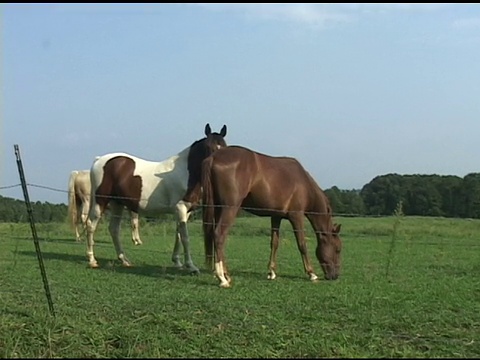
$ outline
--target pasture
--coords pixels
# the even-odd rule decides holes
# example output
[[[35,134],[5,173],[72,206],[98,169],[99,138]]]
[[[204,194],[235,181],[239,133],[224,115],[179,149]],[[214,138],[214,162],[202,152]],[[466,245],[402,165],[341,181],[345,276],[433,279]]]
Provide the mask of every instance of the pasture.
[[[268,357],[272,358],[365,357],[480,357],[480,220],[392,216],[380,218],[344,218],[336,216],[335,221],[341,223],[343,245],[341,274],[339,280],[310,282],[305,274],[290,224],[282,221],[278,259],[278,278],[273,281],[267,280],[269,249],[269,218],[239,217],[231,230],[226,246],[229,269],[233,279],[232,288],[221,289],[213,275],[202,266],[198,277],[174,268],[171,259],[175,222],[142,222],[140,228],[144,245],[134,247],[130,239],[128,222],[123,222],[121,240],[134,268],[120,267],[105,221],[101,221],[96,234],[96,254],[101,268],[88,268],[85,253],[85,243],[76,243],[68,224],[36,224],[56,316],[50,316],[29,224],[0,224],[0,358],[88,357],[93,358],[181,357],[210,358]],[[189,225],[192,256],[196,264],[203,265],[204,256],[201,220],[195,219]],[[312,263],[318,274],[322,273],[314,255],[314,239],[311,228],[307,227],[307,245]]]

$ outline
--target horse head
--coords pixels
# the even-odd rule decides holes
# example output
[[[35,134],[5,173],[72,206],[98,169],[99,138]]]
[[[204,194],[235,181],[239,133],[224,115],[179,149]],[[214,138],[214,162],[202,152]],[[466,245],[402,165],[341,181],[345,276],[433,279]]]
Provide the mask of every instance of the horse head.
[[[207,123],[205,127],[205,133],[206,137],[204,140],[203,146],[206,152],[204,152],[208,155],[204,157],[206,157],[218,149],[222,147],[226,147],[227,145],[224,139],[227,132],[227,128],[224,124],[220,132],[221,133],[214,133],[212,132],[209,124]]]
[[[183,199],[183,200],[192,204],[190,211],[196,208],[200,200],[200,190],[201,168],[203,160],[220,148],[228,146],[224,138],[227,132],[227,128],[224,124],[219,133],[215,132],[212,132],[210,125],[207,123],[204,130],[206,137],[196,141],[191,146],[188,155],[188,164],[187,166],[189,175],[188,178],[188,186],[186,194]]]
[[[322,268],[326,280],[336,280],[340,274],[341,259],[340,255],[342,248],[342,242],[339,236],[339,233],[341,228],[341,224],[334,224],[331,231],[321,233],[316,250],[316,256]]]

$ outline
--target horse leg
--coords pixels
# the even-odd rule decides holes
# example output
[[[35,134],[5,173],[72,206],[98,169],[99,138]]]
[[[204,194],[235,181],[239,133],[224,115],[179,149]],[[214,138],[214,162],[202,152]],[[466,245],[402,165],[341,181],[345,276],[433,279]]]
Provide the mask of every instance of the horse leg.
[[[94,241],[93,237],[99,220],[101,216],[102,212],[99,205],[95,204],[90,208],[89,215],[86,222],[87,235],[86,250],[86,254],[89,261],[89,266],[92,268],[96,268],[99,266],[97,261],[94,255]]]
[[[227,267],[224,254],[224,247],[229,229],[233,223],[240,207],[228,206],[230,207],[224,207],[220,209],[220,213],[215,222],[214,240],[215,262],[215,272],[216,276],[220,281],[219,287],[227,288],[231,286],[231,278],[228,273]],[[217,212],[215,217],[217,218]]]
[[[139,220],[138,213],[131,211],[130,210],[131,219],[132,239],[133,244],[136,245],[142,245],[143,243],[141,239],[140,240],[139,229]]]
[[[176,241],[174,252],[172,256],[172,260],[177,260],[179,263],[179,249],[177,245],[179,238],[180,238],[184,251],[184,265],[186,269],[190,270],[191,273],[198,274],[200,271],[194,264],[191,257],[189,236],[187,226],[187,222],[189,217],[191,213],[188,212],[188,208],[184,201],[180,200],[176,205],[177,218]]]
[[[215,255],[215,276],[219,279],[220,283],[219,286],[225,288],[230,287],[231,281],[230,275],[228,277],[227,269],[224,256],[224,245],[225,237],[221,237],[215,233],[214,249]]]
[[[75,230],[76,242],[81,242],[81,240],[79,228],[81,225],[80,220],[76,220],[75,223]]]
[[[180,259],[180,254],[181,238],[180,233],[178,220],[177,219],[176,225],[175,238],[174,247],[172,255],[172,263],[173,261],[175,267],[180,268],[184,267]]]
[[[280,225],[282,218],[273,216],[271,218],[271,237],[270,248],[271,246],[270,258],[268,266],[269,271],[267,278],[273,281],[276,277],[276,260],[277,252],[279,244],[279,231]]]
[[[81,240],[79,228],[81,225],[82,229],[85,225],[85,222],[83,222],[83,205],[81,205],[77,202],[76,206],[77,210],[77,213],[75,221],[75,226],[74,224],[76,237],[76,242],[81,242]]]
[[[110,203],[111,211],[111,218],[109,224],[109,231],[112,238],[117,255],[117,257],[122,263],[122,265],[127,267],[132,266],[130,262],[126,257],[123,250],[120,239],[120,225],[124,206],[113,202]]]
[[[294,231],[298,248],[301,255],[305,271],[311,281],[316,281],[318,278],[314,272],[309,260],[305,238],[304,223],[304,217],[303,213],[298,213],[294,214],[290,214],[289,219]]]
[[[80,242],[81,240],[81,235],[80,235],[78,230],[78,226],[81,226],[82,230],[82,235],[85,233],[86,229],[86,224],[88,216],[89,207],[89,203],[88,199],[83,199],[82,202],[81,209],[77,209],[82,211],[78,211],[79,216],[77,225],[76,229],[77,235],[77,241]]]

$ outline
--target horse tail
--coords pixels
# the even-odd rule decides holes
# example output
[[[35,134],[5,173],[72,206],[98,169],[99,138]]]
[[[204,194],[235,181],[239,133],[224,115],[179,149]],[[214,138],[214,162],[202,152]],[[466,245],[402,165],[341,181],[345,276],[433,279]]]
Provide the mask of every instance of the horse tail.
[[[203,191],[203,230],[204,236],[205,258],[206,267],[213,270],[214,248],[215,215],[213,190],[212,186],[211,171],[213,159],[211,156],[203,161],[202,165],[201,180]]]
[[[75,183],[75,179],[78,175],[78,171],[72,171],[69,178],[68,187],[68,202],[67,219],[69,222],[72,228],[75,228],[77,216],[77,209],[76,202],[75,189],[74,185]]]

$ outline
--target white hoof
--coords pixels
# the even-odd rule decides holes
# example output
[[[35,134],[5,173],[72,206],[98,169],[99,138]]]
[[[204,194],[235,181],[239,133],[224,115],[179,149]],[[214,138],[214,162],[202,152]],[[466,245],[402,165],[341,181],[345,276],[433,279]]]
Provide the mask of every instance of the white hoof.
[[[219,287],[224,288],[228,288],[230,287],[230,283],[228,282],[223,282],[225,283],[221,283],[220,282]]]
[[[271,271],[267,276],[267,279],[270,280],[274,280],[276,279],[276,275],[275,272]]]

